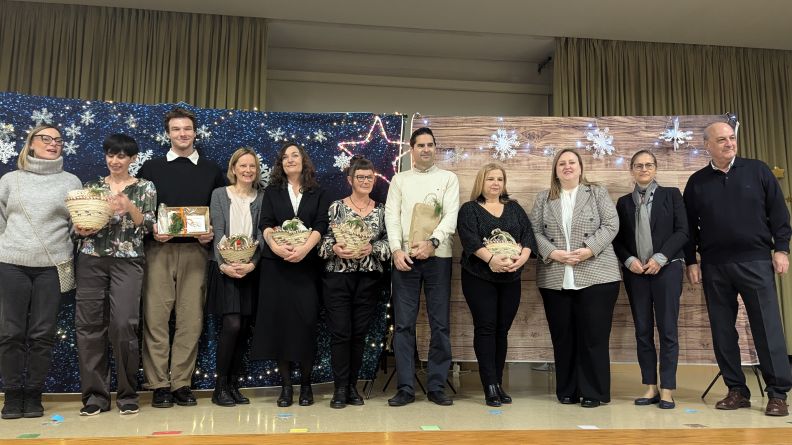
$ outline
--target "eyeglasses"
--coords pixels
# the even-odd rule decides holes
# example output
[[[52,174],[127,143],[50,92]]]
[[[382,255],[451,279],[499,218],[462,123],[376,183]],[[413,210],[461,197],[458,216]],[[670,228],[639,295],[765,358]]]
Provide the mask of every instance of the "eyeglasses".
[[[376,176],[372,175],[357,175],[353,178],[360,182],[370,182],[374,180]]]
[[[44,144],[49,145],[54,143],[54,145],[58,146],[62,146],[64,143],[63,139],[59,137],[57,138],[53,138],[52,136],[46,135],[40,134],[42,135],[34,135],[34,137],[39,137]]]
[[[637,163],[632,165],[633,170],[639,171],[642,170],[653,170],[657,167],[655,163]]]

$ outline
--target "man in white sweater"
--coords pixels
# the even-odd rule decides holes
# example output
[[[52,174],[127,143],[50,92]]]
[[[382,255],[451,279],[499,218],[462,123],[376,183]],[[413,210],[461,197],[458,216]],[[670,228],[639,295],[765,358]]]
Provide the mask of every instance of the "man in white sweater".
[[[390,406],[403,406],[414,401],[414,380],[415,328],[419,306],[421,287],[423,283],[431,334],[430,347],[428,359],[428,399],[439,405],[449,406],[454,402],[443,392],[451,359],[451,349],[449,335],[449,309],[452,245],[452,236],[455,231],[459,206],[459,183],[456,174],[434,166],[436,145],[432,130],[424,127],[414,131],[410,138],[412,169],[396,174],[391,183],[386,203],[385,221],[395,269],[392,276],[393,299],[395,320],[394,347],[398,377],[397,394],[388,401]],[[441,207],[440,222],[427,239],[416,241],[409,245],[409,235],[414,205],[435,200]]]

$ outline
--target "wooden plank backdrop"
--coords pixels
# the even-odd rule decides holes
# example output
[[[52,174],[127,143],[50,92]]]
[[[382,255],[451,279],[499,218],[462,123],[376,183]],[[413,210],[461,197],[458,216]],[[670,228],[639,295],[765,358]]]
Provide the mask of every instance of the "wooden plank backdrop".
[[[470,117],[418,116],[413,119],[412,127],[430,126],[438,143],[437,166],[457,173],[460,183],[460,203],[468,202],[478,168],[493,160],[498,129],[515,140],[516,155],[502,162],[507,170],[507,190],[530,213],[537,192],[549,187],[554,151],[569,147],[576,148],[582,157],[586,177],[607,187],[614,202],[621,196],[632,191],[633,184],[629,169],[629,160],[633,153],[641,149],[650,149],[657,157],[658,169],[657,180],[661,185],[678,187],[683,190],[689,175],[709,163],[708,153],[703,148],[703,130],[710,122],[725,121],[724,116],[678,116],[679,130],[692,132],[692,139],[682,144],[675,150],[673,144],[658,137],[675,125],[673,116],[588,118],[582,117]],[[530,260],[522,275],[522,296],[519,310],[509,335],[508,361],[553,361],[552,345],[540,296],[535,281],[535,260]],[[679,322],[680,364],[715,364],[707,314],[702,288],[686,281],[683,288]],[[473,322],[461,290],[459,258],[462,248],[455,234],[451,297],[451,340],[453,361],[475,361],[473,346]],[[628,300],[622,286],[614,314],[611,338],[611,360],[615,362],[635,362],[637,358],[633,324]],[[754,364],[758,362],[744,308],[741,302],[737,323],[743,364]],[[587,139],[587,133],[607,128],[613,139],[614,152],[599,159],[586,146],[593,143]],[[430,332],[423,299],[416,329],[419,355],[423,361],[427,357]]]

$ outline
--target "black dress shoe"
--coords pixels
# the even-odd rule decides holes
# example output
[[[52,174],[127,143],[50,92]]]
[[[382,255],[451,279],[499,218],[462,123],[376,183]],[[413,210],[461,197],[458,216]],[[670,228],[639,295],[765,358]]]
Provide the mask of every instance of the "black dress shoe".
[[[193,406],[197,405],[197,401],[193,394],[191,390],[188,386],[183,386],[172,392],[174,402],[180,406]]]
[[[441,406],[449,406],[453,404],[453,400],[449,397],[441,390],[435,391],[429,391],[427,395],[429,400],[434,403]]]
[[[493,384],[484,386],[485,400],[486,405],[494,407],[498,407],[502,406],[502,402],[500,397],[498,393],[497,386]]]
[[[594,408],[599,407],[601,404],[600,400],[587,398],[584,397],[581,402],[581,406],[585,408]]]
[[[364,405],[364,401],[362,396],[358,392],[355,384],[350,384],[347,388],[347,394],[346,403],[350,405],[359,406]]]
[[[250,400],[242,394],[239,390],[239,378],[235,376],[229,377],[229,392],[234,400],[236,404],[250,404]]]
[[[159,408],[170,408],[174,406],[173,400],[173,396],[170,391],[166,388],[155,388],[152,398],[152,407]]]
[[[393,407],[402,406],[406,405],[415,401],[415,396],[412,394],[404,390],[398,390],[395,396],[388,400],[388,404]]]
[[[576,397],[564,396],[559,399],[560,403],[563,404],[575,404],[579,403],[580,399]]]
[[[300,390],[299,402],[298,402],[300,406],[309,406],[314,403],[314,399],[311,385],[301,385]]]
[[[672,401],[668,401],[660,399],[658,403],[658,408],[663,409],[674,409],[675,407],[675,402],[672,398]]]
[[[660,398],[659,394],[651,398],[646,398],[644,397],[638,398],[634,400],[634,404],[640,406],[645,406],[659,403],[660,402]]]
[[[504,404],[511,404],[512,402],[512,397],[506,393],[503,389],[501,384],[499,383],[495,386],[497,386],[497,391],[501,401]]]
[[[229,390],[229,386],[227,377],[218,376],[216,379],[215,386],[211,399],[212,403],[219,406],[226,407],[234,407],[236,404]]]
[[[347,387],[341,386],[343,387],[336,387],[334,391],[333,396],[330,402],[330,408],[341,409],[346,407],[347,399]]]
[[[293,401],[293,387],[290,385],[286,386],[283,386],[279,397],[277,400],[277,407],[288,407],[292,405]]]

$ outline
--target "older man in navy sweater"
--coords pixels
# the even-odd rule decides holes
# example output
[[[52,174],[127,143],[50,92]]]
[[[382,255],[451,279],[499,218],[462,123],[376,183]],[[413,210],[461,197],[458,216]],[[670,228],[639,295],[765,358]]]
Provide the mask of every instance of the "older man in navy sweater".
[[[691,283],[703,282],[717,362],[729,391],[728,396],[716,404],[716,409],[733,410],[750,406],[750,394],[741,366],[740,353],[735,325],[738,306],[736,296],[740,294],[745,305],[769,398],[765,414],[771,416],[788,416],[786,395],[792,386],[792,380],[773,273],[783,274],[787,272],[790,234],[789,216],[779,184],[766,165],[760,161],[736,157],[737,145],[735,132],[726,122],[711,123],[706,129],[704,140],[712,162],[689,178],[684,194],[690,227],[691,241],[686,251],[687,274]],[[696,249],[701,257],[701,267],[697,264]]]

